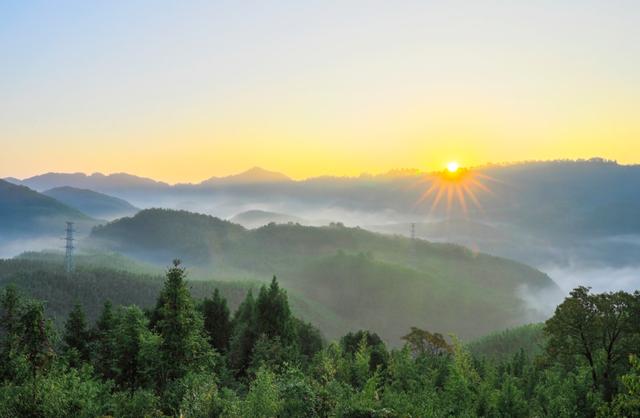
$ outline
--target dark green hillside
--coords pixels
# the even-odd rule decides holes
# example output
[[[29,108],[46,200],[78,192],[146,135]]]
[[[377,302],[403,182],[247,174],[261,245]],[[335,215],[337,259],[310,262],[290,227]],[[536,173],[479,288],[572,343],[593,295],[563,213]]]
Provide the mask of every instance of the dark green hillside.
[[[95,225],[95,221],[85,214],[62,203],[53,198],[39,193],[24,186],[18,186],[0,179],[0,238],[9,239],[13,237],[29,237],[55,234],[60,235],[64,229],[66,221],[73,221],[77,223],[77,227],[86,231],[91,225]]]
[[[95,228],[92,233],[92,237],[98,241],[104,241],[106,245],[114,250],[133,255],[137,257],[165,264],[169,260],[177,257],[183,260],[188,264],[198,263],[205,264],[213,261],[217,254],[223,253],[246,232],[243,227],[210,216],[197,214],[184,211],[175,211],[163,209],[151,209],[141,211],[133,217],[125,218]]]
[[[102,219],[112,219],[135,214],[139,209],[135,207],[125,200],[86,189],[82,189],[65,186],[51,189],[43,192],[43,194],[51,197],[92,217]]]
[[[89,320],[93,321],[97,318],[105,300],[109,300],[116,305],[136,305],[143,308],[151,308],[155,304],[157,295],[163,284],[163,271],[156,274],[144,274],[127,272],[121,268],[143,270],[140,265],[121,256],[109,255],[101,257],[97,255],[77,257],[77,269],[70,277],[64,272],[61,255],[45,254],[26,254],[19,258],[7,260],[0,260],[0,289],[12,283],[28,296],[45,301],[46,310],[60,325],[76,302],[82,303]],[[246,294],[249,289],[257,289],[260,284],[254,281],[228,282],[190,280],[189,287],[196,300],[211,296],[216,287],[228,300],[231,308],[235,309]],[[296,313],[306,320],[317,324],[327,331],[329,336],[334,337],[346,326],[340,320],[321,306],[292,292],[290,296],[292,307]],[[113,269],[104,265],[109,261],[117,261]]]
[[[548,340],[544,334],[544,323],[537,323],[535,324],[529,324],[505,330],[487,335],[473,341],[468,344],[468,348],[475,356],[497,360],[511,357],[522,350],[531,358],[541,353]]]
[[[470,339],[501,328],[516,326],[531,320],[531,313],[520,298],[521,292],[532,292],[556,286],[548,276],[528,266],[508,260],[476,253],[458,245],[438,244],[374,233],[358,228],[348,228],[339,224],[323,227],[309,227],[292,224],[280,225],[272,224],[253,230],[247,230],[237,225],[208,216],[185,212],[153,209],[143,211],[131,218],[125,218],[94,229],[91,239],[108,249],[149,261],[165,260],[175,257],[199,264],[197,276],[213,277],[264,278],[275,274],[289,287],[335,315],[350,328],[369,327],[377,329],[384,338],[398,344],[402,333],[411,326],[429,327],[443,333],[454,333]]]

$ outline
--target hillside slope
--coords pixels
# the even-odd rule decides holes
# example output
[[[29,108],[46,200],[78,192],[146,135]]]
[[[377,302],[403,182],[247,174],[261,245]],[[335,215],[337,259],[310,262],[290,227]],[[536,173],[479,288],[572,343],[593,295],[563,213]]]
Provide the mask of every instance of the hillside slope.
[[[95,218],[110,220],[135,214],[139,209],[135,207],[125,200],[87,189],[83,189],[65,186],[47,190],[41,193],[53,198],[88,215]]]
[[[167,263],[167,259],[178,257],[213,276],[268,278],[275,273],[287,287],[295,290],[334,313],[352,328],[366,327],[374,328],[390,341],[397,342],[410,326],[418,326],[445,333],[453,332],[464,337],[478,336],[494,330],[524,323],[541,317],[541,313],[530,309],[521,298],[523,293],[557,289],[548,276],[528,266],[508,260],[473,252],[463,247],[377,234],[358,228],[347,228],[338,224],[325,227],[309,227],[293,224],[279,225],[273,224],[252,230],[213,217],[186,212],[154,209],[141,211],[132,218],[125,218],[94,229],[90,238],[94,244],[148,261]]]
[[[0,238],[4,239],[40,237],[50,235],[60,236],[64,230],[66,221],[72,221],[77,223],[77,228],[86,230],[97,222],[81,212],[64,204],[53,198],[42,194],[28,188],[0,180]]]
[[[154,306],[165,279],[164,273],[148,274],[132,273],[121,269],[106,267],[95,255],[88,257],[77,257],[77,270],[70,276],[64,272],[62,255],[57,257],[51,254],[28,254],[22,257],[6,260],[0,260],[0,289],[8,285],[14,285],[23,293],[33,298],[44,301],[47,314],[54,318],[58,326],[62,326],[68,314],[76,303],[81,303],[89,321],[96,321],[104,303],[107,299],[117,305],[129,305],[133,304],[146,309]],[[214,289],[218,288],[229,303],[230,309],[235,310],[251,288],[255,295],[261,283],[255,281],[235,282],[207,281],[189,280],[190,293],[197,299],[210,297]],[[332,338],[336,338],[345,327],[340,320],[322,307],[293,292],[289,292],[289,299],[294,313],[305,320],[319,325]],[[128,266],[136,263],[119,258]],[[114,257],[106,256],[104,261],[114,260]]]

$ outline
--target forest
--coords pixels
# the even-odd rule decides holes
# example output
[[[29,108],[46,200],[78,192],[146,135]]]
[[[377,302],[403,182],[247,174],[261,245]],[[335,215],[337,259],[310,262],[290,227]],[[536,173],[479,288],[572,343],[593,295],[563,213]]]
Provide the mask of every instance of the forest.
[[[151,308],[117,305],[106,299],[96,321],[88,320],[80,300],[59,327],[46,315],[43,301],[29,298],[14,286],[5,286],[0,296],[0,417],[165,417],[535,417],[634,417],[640,414],[640,292],[592,293],[588,287],[575,288],[545,323],[499,333],[465,344],[454,335],[443,335],[413,326],[405,332],[401,347],[388,347],[373,329],[350,332],[335,341],[327,341],[315,327],[293,316],[287,293],[275,278],[256,292],[249,291],[234,313],[217,287],[202,299],[192,297],[184,266],[175,259]]]

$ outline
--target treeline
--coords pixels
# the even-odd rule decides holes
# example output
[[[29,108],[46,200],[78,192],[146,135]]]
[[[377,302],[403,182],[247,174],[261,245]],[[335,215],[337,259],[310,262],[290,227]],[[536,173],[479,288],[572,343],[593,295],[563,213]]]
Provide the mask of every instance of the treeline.
[[[88,324],[81,305],[75,305],[58,336],[39,301],[25,299],[12,287],[5,288],[0,296],[0,417],[159,417],[166,416],[201,417],[511,417],[640,416],[640,292],[593,294],[586,288],[577,288],[557,309],[555,315],[544,324],[545,346],[533,359],[523,350],[507,356],[474,356],[453,336],[449,342],[442,336],[415,327],[404,337],[405,346],[391,351],[375,333],[359,330],[327,345],[315,328],[292,316],[286,292],[280,288],[275,278],[254,296],[250,291],[233,316],[218,290],[200,302],[193,300],[185,281],[185,271],[177,261],[170,267],[154,308],[144,311],[135,306],[112,306],[108,301],[94,325]],[[517,338],[527,346],[526,336],[538,333],[519,333]],[[506,333],[499,344],[509,347]]]

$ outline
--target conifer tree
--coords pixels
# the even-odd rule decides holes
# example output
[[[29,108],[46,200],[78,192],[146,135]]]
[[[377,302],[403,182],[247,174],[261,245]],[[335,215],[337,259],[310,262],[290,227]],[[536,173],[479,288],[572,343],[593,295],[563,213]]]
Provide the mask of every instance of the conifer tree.
[[[215,288],[212,299],[205,298],[202,306],[204,321],[204,328],[210,343],[217,351],[223,353],[227,352],[231,335],[231,324],[229,310],[227,306],[227,301],[220,294],[219,290]]]
[[[116,326],[116,320],[111,302],[108,299],[104,304],[102,312],[96,323],[94,332],[95,350],[95,366],[97,371],[106,379],[112,379],[115,377],[116,357],[116,338],[115,334]]]
[[[293,340],[293,325],[291,319],[291,313],[286,293],[280,289],[275,275],[269,287],[270,288],[262,287],[256,302],[256,331],[258,335],[264,334],[269,338],[279,337],[285,344]]]
[[[250,289],[245,298],[236,311],[232,323],[232,336],[230,341],[229,358],[229,364],[231,369],[238,375],[243,375],[249,365],[254,345],[257,339],[255,328],[256,306],[252,291]]]
[[[0,296],[0,381],[15,379],[17,372],[17,365],[15,364],[19,350],[19,344],[21,330],[20,317],[22,313],[23,306],[23,302],[15,286],[7,286]]]
[[[166,280],[160,297],[161,303],[157,313],[157,328],[161,338],[160,346],[162,367],[161,380],[161,386],[169,381],[182,377],[190,368],[194,369],[211,363],[212,353],[204,335],[204,330],[202,318],[194,308],[194,304],[184,279],[185,275],[185,269],[181,267],[179,260],[174,260],[173,266],[168,270]]]
[[[54,356],[54,352],[51,343],[51,328],[44,315],[44,306],[39,302],[31,302],[25,309],[24,313],[21,317],[21,325],[22,331],[21,342],[22,348],[27,360],[32,380],[32,398],[35,402],[36,396],[36,380],[39,373],[48,367]]]
[[[90,334],[87,328],[87,324],[85,315],[81,305],[76,303],[71,311],[65,324],[65,331],[63,339],[65,345],[64,350],[68,357],[69,363],[72,367],[79,367],[81,363],[89,360],[90,356]]]

